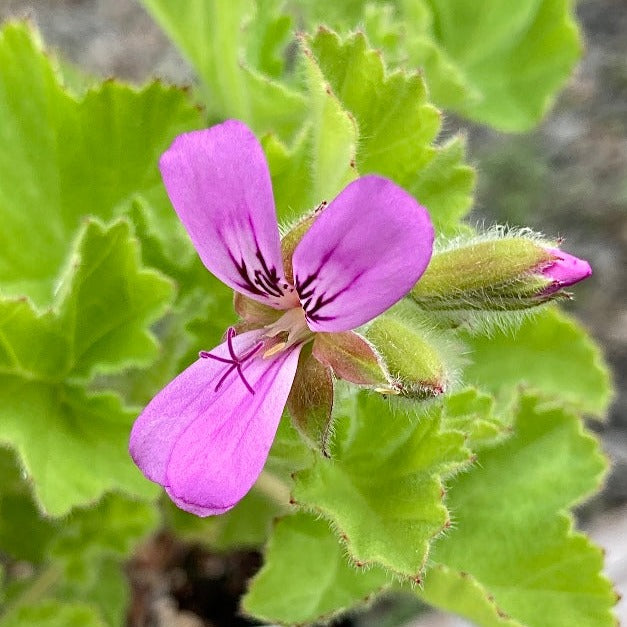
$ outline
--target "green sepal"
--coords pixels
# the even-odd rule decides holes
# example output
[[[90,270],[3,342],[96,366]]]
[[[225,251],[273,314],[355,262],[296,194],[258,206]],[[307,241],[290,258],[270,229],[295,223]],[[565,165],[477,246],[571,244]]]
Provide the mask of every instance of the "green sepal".
[[[431,311],[479,310],[484,311],[503,311],[533,308],[555,298],[556,294],[545,296],[544,292],[553,280],[540,274],[539,270],[552,260],[550,253],[535,239],[516,235],[502,235],[500,230],[475,241],[455,241],[444,250],[435,252],[425,272],[409,294],[413,301],[426,310]]]
[[[328,203],[324,200],[315,211],[303,217],[290,227],[281,240],[281,249],[283,265],[285,276],[289,283],[294,284],[294,279],[292,261],[293,254],[296,248],[319,214]]]
[[[332,434],[333,382],[331,369],[318,361],[311,352],[309,347],[305,347],[301,353],[297,370],[287,402],[287,406],[294,426],[308,444],[326,456],[330,457],[329,448],[330,438]]]
[[[392,383],[381,357],[370,342],[354,331],[330,333],[319,332],[315,334],[312,348],[313,356],[322,364],[332,369],[335,376],[355,384],[386,389],[390,389]]]
[[[264,326],[276,321],[280,318],[283,312],[263,304],[236,291],[233,295],[233,307],[235,311],[244,322],[256,325],[258,327]]]

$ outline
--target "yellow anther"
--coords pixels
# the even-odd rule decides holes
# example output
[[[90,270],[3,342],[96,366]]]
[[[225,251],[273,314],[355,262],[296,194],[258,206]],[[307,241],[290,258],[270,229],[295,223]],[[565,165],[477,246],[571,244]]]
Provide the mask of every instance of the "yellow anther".
[[[273,346],[263,353],[263,358],[266,359],[284,350],[287,345],[287,342],[279,342]]]

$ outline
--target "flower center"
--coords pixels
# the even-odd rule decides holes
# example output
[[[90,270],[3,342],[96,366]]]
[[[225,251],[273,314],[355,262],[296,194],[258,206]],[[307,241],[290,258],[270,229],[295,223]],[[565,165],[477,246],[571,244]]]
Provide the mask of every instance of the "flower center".
[[[284,350],[313,336],[313,332],[309,328],[306,321],[305,311],[299,306],[287,310],[278,320],[266,326],[264,336],[268,338],[279,338],[282,334],[284,338],[271,346],[264,352],[263,357],[268,358],[275,354]]]

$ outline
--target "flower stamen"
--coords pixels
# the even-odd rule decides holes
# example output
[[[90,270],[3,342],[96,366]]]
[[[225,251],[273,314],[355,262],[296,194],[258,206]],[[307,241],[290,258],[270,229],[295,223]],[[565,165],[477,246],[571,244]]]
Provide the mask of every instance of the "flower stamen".
[[[262,358],[266,359],[280,352],[286,348],[288,342],[279,342],[274,345],[263,353]]]

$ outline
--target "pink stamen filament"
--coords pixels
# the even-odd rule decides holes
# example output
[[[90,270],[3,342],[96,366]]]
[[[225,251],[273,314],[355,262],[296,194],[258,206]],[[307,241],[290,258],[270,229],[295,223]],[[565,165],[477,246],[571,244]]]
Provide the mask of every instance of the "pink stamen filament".
[[[243,364],[257,353],[263,347],[263,342],[258,342],[241,357],[237,356],[231,341],[236,334],[234,327],[230,327],[227,331],[227,345],[231,359],[218,356],[206,351],[200,351],[199,356],[202,358],[210,358],[222,363],[231,365],[222,376],[216,385],[215,389],[216,393],[220,388],[228,376],[235,370],[246,387],[249,392],[254,395],[255,391],[245,377],[243,371]]]

